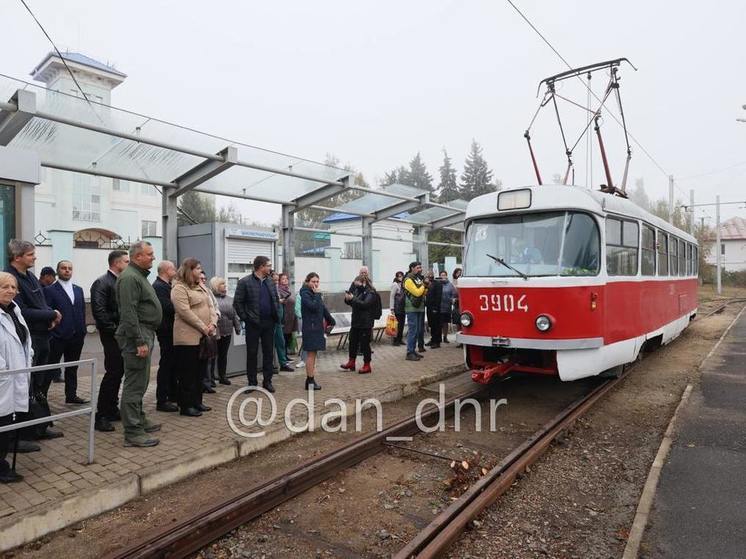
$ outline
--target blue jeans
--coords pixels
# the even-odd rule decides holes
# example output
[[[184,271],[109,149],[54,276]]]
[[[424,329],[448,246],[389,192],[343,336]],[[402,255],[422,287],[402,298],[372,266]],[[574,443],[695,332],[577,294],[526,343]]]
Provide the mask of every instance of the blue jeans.
[[[414,353],[416,348],[417,342],[420,337],[424,319],[424,312],[407,312],[406,317],[408,329],[407,336],[407,353]]]

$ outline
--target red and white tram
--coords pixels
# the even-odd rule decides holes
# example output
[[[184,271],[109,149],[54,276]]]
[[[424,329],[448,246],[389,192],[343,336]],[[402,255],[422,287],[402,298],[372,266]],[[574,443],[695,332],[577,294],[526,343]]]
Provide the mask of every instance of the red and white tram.
[[[475,381],[483,383],[516,372],[555,375],[566,381],[592,376],[635,360],[644,344],[667,344],[681,333],[697,312],[698,245],[694,237],[636,206],[625,198],[580,187],[557,185],[547,185],[499,191],[471,200],[466,213],[466,241],[463,275],[458,281],[462,330],[456,338],[464,345],[466,362]]]

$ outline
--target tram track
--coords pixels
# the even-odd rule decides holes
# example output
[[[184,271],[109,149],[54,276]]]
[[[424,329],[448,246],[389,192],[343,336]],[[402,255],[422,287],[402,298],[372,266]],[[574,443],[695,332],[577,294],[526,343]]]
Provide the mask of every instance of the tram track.
[[[443,457],[390,443],[388,439],[413,436],[420,432],[413,415],[381,431],[360,438],[338,449],[308,461],[267,482],[195,514],[176,525],[163,528],[151,533],[143,539],[107,556],[111,559],[189,556],[234,530],[342,472],[386,450]],[[514,448],[496,465],[475,482],[394,554],[395,559],[441,557],[476,517],[508,491],[513,484],[549,447],[599,400],[627,377],[638,364],[631,364],[616,378],[605,379],[551,418],[522,443]],[[481,387],[446,400],[444,407],[445,416],[452,416],[455,402],[484,395],[485,390]],[[703,319],[723,311],[728,305],[746,300],[735,298],[723,302],[697,319]],[[441,411],[433,405],[420,415],[423,424],[432,421]]]
[[[448,457],[410,447],[404,447],[389,441],[414,436],[420,432],[414,415],[381,431],[365,436],[338,449],[308,461],[288,472],[207,509],[198,512],[176,525],[159,529],[108,556],[112,559],[164,557],[187,557],[235,529],[257,518],[338,474],[384,451],[430,456],[439,459]],[[411,557],[432,557],[442,553],[458,536],[472,519],[504,493],[528,466],[537,460],[556,438],[626,375],[604,380],[553,417],[521,444],[516,447],[423,529],[394,556],[398,558]],[[443,407],[446,418],[452,416],[456,402],[484,396],[486,391],[481,387],[446,400]],[[420,414],[421,423],[429,424],[439,417],[440,407],[432,406]]]

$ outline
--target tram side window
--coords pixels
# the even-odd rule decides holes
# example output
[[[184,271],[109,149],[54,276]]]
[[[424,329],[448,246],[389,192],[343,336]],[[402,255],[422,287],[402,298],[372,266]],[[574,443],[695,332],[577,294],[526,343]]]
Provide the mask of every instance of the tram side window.
[[[691,244],[687,243],[686,246],[686,275],[691,276],[693,268],[692,265],[692,250],[693,248]]]
[[[627,276],[637,275],[638,264],[639,232],[638,222],[626,221],[613,218],[606,218],[606,237],[607,269],[608,275]]]
[[[670,275],[674,276],[678,275],[678,241],[674,236],[670,237],[670,242],[669,246],[670,250]]]
[[[678,239],[678,261],[679,259],[678,268],[678,275],[681,276],[685,275],[686,269],[686,246],[684,240]]]
[[[667,234],[660,230],[658,230],[658,276],[668,276],[668,238]]]
[[[641,274],[644,276],[654,276],[656,271],[656,254],[655,231],[653,228],[647,225],[643,225],[642,232],[641,255]]]
[[[693,259],[692,263],[693,267],[693,274],[694,276],[698,276],[698,267],[699,263],[698,256],[698,248],[697,246],[693,246]]]

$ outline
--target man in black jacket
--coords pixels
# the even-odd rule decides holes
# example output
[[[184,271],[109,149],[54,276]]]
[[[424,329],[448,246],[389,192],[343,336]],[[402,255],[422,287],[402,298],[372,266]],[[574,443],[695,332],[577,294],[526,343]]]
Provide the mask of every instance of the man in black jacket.
[[[62,317],[59,312],[50,308],[45,299],[42,287],[30,269],[36,261],[35,246],[28,241],[13,239],[8,244],[9,266],[4,270],[15,276],[18,286],[18,293],[14,301],[19,307],[29,329],[34,353],[32,366],[47,365],[50,350],[49,331],[60,323]],[[43,415],[50,415],[47,399],[47,393],[54,373],[48,371],[32,374],[32,390]],[[63,436],[60,431],[52,429],[50,422],[22,431],[21,437],[45,439]]]
[[[247,374],[249,386],[257,386],[257,358],[259,341],[261,340],[262,352],[263,387],[272,394],[275,390],[272,384],[273,366],[273,345],[275,324],[279,322],[278,305],[279,301],[276,289],[274,284],[269,276],[271,268],[269,257],[257,256],[254,260],[253,266],[254,272],[238,281],[234,299],[234,308],[241,319],[245,323],[247,358]]]
[[[431,338],[427,344],[432,349],[440,348],[442,339],[441,306],[443,284],[439,279],[435,279],[433,271],[428,271],[427,277],[430,282],[430,287],[427,292],[425,301],[426,307],[428,324],[431,334]]]
[[[115,288],[117,277],[127,266],[129,262],[129,254],[123,250],[115,250],[110,252],[108,259],[109,268],[107,272],[95,280],[91,287],[91,309],[104,351],[104,364],[105,372],[100,384],[95,425],[95,429],[102,431],[115,431],[110,422],[121,419],[118,407],[118,395],[122,380],[124,368],[121,352],[114,336],[119,323],[119,313],[115,293]]]
[[[164,259],[158,266],[157,271],[158,275],[152,285],[160,302],[163,313],[163,319],[156,333],[160,349],[159,367],[157,372],[156,409],[163,412],[175,412],[179,410],[176,402],[178,398],[178,390],[177,377],[174,369],[175,361],[174,357],[173,330],[175,312],[171,297],[171,283],[176,274],[176,268],[173,262]]]

